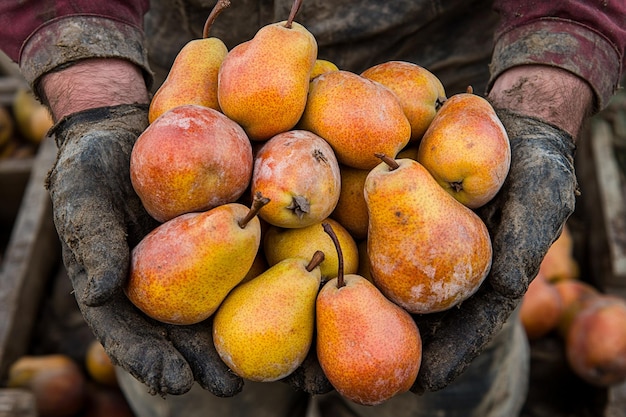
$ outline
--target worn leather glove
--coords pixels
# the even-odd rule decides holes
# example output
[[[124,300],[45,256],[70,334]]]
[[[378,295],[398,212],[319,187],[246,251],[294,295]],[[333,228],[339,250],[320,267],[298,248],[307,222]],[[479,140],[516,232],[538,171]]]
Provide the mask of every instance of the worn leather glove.
[[[493,261],[489,275],[477,293],[464,302],[460,306],[441,313],[414,316],[423,336],[423,360],[417,380],[411,390],[417,393],[442,389],[459,376],[497,333],[521,300],[532,280],[536,276],[541,262],[551,243],[558,237],[566,220],[574,210],[577,187],[573,163],[575,149],[572,138],[568,133],[537,119],[523,116],[504,110],[496,110],[509,135],[512,151],[512,160],[509,174],[501,190],[494,199],[477,211],[488,227],[493,243]]]
[[[130,154],[136,139],[147,125],[147,106],[135,105],[121,105],[89,110],[68,116],[55,125],[52,131],[59,149],[57,160],[48,177],[47,184],[53,204],[54,221],[61,241],[64,262],[73,286],[76,300],[86,321],[113,361],[146,385],[152,394],[181,394],[189,390],[195,381],[217,396],[232,396],[242,389],[242,380],[229,371],[214,349],[210,321],[191,326],[166,325],[149,319],[132,305],[121,289],[129,271],[130,249],[158,224],[145,211],[130,182]]]

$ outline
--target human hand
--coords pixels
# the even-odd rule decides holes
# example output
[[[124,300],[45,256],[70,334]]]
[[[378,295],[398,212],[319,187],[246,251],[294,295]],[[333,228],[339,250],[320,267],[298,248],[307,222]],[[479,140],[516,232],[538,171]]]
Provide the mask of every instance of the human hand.
[[[412,391],[418,393],[442,389],[459,376],[497,333],[518,304],[538,271],[541,262],[550,245],[559,235],[565,222],[574,209],[577,186],[573,164],[574,148],[573,138],[563,130],[537,119],[503,110],[496,110],[509,135],[512,152],[511,168],[502,189],[490,203],[479,209],[478,213],[488,227],[493,242],[493,261],[489,275],[478,291],[458,307],[444,312],[414,317],[423,336],[423,355],[421,368]]]
[[[62,245],[64,261],[73,286],[76,299],[84,318],[113,361],[146,385],[153,394],[181,394],[189,390],[195,381],[217,396],[227,397],[238,393],[242,387],[242,380],[231,373],[216,353],[212,340],[211,324],[206,322],[191,326],[166,325],[148,318],[133,306],[122,291],[122,286],[128,275],[131,249],[157,224],[144,209],[130,182],[130,154],[135,141],[148,124],[146,105],[120,105],[111,107],[101,107],[72,114],[56,124],[52,131],[59,149],[57,160],[47,179],[47,185],[52,199],[54,220]]]

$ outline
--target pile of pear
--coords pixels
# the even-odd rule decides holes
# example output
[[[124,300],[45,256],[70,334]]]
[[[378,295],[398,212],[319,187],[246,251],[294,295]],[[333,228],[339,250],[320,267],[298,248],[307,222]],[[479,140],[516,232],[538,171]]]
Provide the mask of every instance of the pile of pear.
[[[131,155],[130,180],[148,213],[161,223],[132,250],[130,274],[124,288],[129,299],[145,314],[164,323],[183,325],[202,323],[212,327],[216,351],[233,372],[251,381],[276,381],[293,373],[313,349],[330,383],[341,395],[359,404],[376,405],[410,388],[418,375],[422,352],[420,333],[411,316],[451,309],[475,293],[489,272],[493,250],[488,230],[474,210],[491,200],[502,186],[510,166],[510,144],[505,130],[490,104],[470,90],[447,97],[443,85],[433,73],[414,63],[395,61],[380,63],[359,74],[340,68],[319,56],[316,39],[304,26],[294,21],[302,0],[295,0],[288,19],[261,27],[253,38],[228,50],[222,41],[208,35],[212,23],[230,2],[220,0],[208,18],[202,39],[192,40],[181,49],[168,76],[151,100],[148,126],[137,140]]]

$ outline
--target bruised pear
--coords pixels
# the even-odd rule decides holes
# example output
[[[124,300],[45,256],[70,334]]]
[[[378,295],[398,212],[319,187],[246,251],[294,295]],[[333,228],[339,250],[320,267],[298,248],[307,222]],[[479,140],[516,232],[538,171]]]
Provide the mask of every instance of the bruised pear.
[[[491,267],[492,249],[489,233],[483,221],[471,210],[460,203],[444,190],[420,163],[411,159],[394,160],[381,155],[383,161],[367,175],[364,192],[369,214],[367,249],[372,277],[375,283],[387,297],[412,313],[429,313],[447,310],[474,294],[486,277]]]

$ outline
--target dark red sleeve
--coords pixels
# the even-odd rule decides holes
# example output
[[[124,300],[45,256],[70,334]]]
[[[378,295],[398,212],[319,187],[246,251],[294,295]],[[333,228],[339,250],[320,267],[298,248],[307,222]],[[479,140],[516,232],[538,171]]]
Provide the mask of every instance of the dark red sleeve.
[[[533,1],[525,0],[495,0],[494,7],[501,15],[501,21],[496,33],[496,40],[492,65],[492,83],[500,73],[514,66],[528,64],[542,64],[555,66],[568,70],[589,82],[595,93],[597,103],[596,110],[603,108],[616,90],[625,64],[626,34],[626,2],[622,0],[609,1],[587,0]]]
[[[116,57],[130,60],[149,72],[143,38],[143,17],[149,8],[149,0],[25,0],[8,0],[0,2],[0,30],[1,48],[8,56],[18,63],[26,79],[32,84],[44,73],[73,61],[90,57]]]

